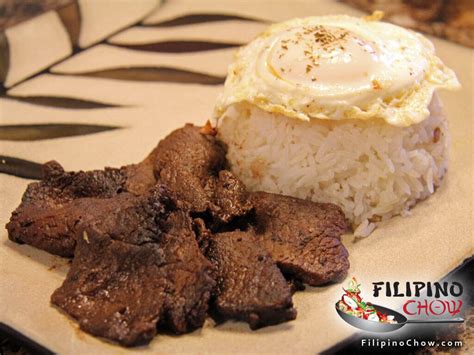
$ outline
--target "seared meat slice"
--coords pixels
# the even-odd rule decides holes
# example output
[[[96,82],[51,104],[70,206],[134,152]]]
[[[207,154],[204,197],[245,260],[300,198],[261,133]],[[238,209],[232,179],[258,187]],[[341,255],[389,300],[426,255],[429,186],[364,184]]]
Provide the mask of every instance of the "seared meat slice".
[[[80,225],[85,226],[96,226],[106,233],[112,230],[119,239],[125,236],[129,239],[135,239],[137,244],[152,240],[157,232],[154,221],[150,219],[147,210],[153,209],[165,216],[167,212],[167,206],[172,204],[163,192],[163,187],[157,186],[146,195],[138,196],[125,192],[111,198],[81,198],[63,203],[54,202],[50,205],[44,205],[40,207],[36,204],[22,206],[20,211],[15,211],[10,221],[7,225],[10,239],[19,243],[25,243],[57,255],[69,257],[74,255],[77,231]],[[140,231],[136,230],[137,222],[147,229]]]
[[[315,286],[324,284],[344,278],[349,267],[348,254],[339,237],[349,228],[344,215],[339,207],[328,203],[316,203],[291,197],[261,192],[251,194],[250,198],[255,210],[255,227],[258,238],[284,273],[297,278],[310,285]]]
[[[6,226],[11,240],[20,243],[26,243],[54,254],[62,256],[72,256],[74,251],[75,243],[74,239],[75,227],[79,221],[87,216],[93,219],[100,218],[112,212],[114,207],[109,205],[110,201],[101,202],[100,199],[109,199],[128,191],[131,199],[132,194],[142,194],[156,183],[151,162],[154,152],[140,164],[126,166],[119,169],[113,168],[106,168],[102,170],[71,172],[65,172],[61,165],[53,160],[43,165],[43,181],[31,183],[24,194],[20,205],[12,214],[10,221]]]
[[[72,230],[77,222],[81,217],[80,207],[72,208],[72,202],[77,199],[82,199],[88,214],[93,203],[90,198],[95,197],[107,199],[117,194],[121,189],[126,179],[119,169],[106,169],[102,171],[79,172],[75,173],[65,172],[57,162],[47,162],[43,167],[43,181],[31,183],[24,194],[20,205],[12,214],[10,221],[6,226],[11,240],[20,243],[26,243],[33,246],[61,256],[72,256],[74,251],[75,243]]]
[[[70,208],[71,214],[76,217],[74,227],[69,229],[75,233],[74,237],[77,237],[77,232],[83,229],[91,228],[97,233],[103,235],[108,236],[112,239],[139,245],[156,241],[162,231],[159,221],[166,218],[169,215],[173,205],[167,194],[169,193],[160,185],[157,185],[144,195],[140,196],[136,196],[129,193],[123,193],[111,199],[82,199],[78,200]]]
[[[154,174],[154,166],[157,153],[157,146],[144,160],[137,164],[132,164],[124,166],[120,169],[126,177],[125,182],[123,187],[124,191],[127,191],[136,195],[141,195],[145,193],[152,187],[156,184],[156,180]]]
[[[80,230],[74,259],[70,270],[62,286],[53,293],[52,302],[78,321],[81,328],[89,333],[116,341],[125,346],[130,346],[148,343],[156,333],[158,326],[176,333],[183,333],[201,326],[205,319],[210,295],[215,283],[210,276],[211,265],[201,253],[196,242],[189,217],[181,212],[173,212],[165,223],[159,221],[159,216],[155,214],[156,222],[164,231],[145,243],[137,244],[137,238],[128,239],[125,234],[121,240],[113,239],[98,226],[88,227]],[[147,227],[135,222],[134,227],[138,232],[148,233]]]
[[[221,170],[218,175],[212,195],[215,205],[219,207],[217,213],[221,222],[231,222],[234,218],[243,216],[251,211],[252,207],[248,198],[248,194],[243,183],[228,170]]]
[[[122,224],[122,215],[125,211],[136,208],[137,196],[127,193],[123,193],[113,198],[100,199],[96,198],[83,198],[49,207],[41,208],[34,206],[25,206],[20,213],[14,215],[7,226],[10,238],[14,241],[28,244],[56,255],[68,257],[73,256],[76,243],[75,238],[79,224],[102,225],[103,229],[116,232],[120,237],[120,231],[130,228],[129,224]],[[138,210],[136,216],[137,220],[141,217]]]
[[[43,203],[48,204],[53,201],[66,202],[78,198],[94,197],[103,198],[111,197],[122,191],[126,178],[124,172],[116,168],[106,168],[103,170],[99,170],[72,172],[66,172],[58,162],[54,161],[50,161],[43,165],[43,179],[37,183],[31,183],[28,187],[22,199],[22,204],[36,204],[40,205]]]
[[[215,276],[217,283],[214,297],[215,301],[213,305],[218,315],[224,318],[242,320],[248,322],[252,330],[261,327],[291,320],[296,319],[296,311],[293,307],[291,290],[285,279],[268,253],[263,248],[259,246],[252,231],[232,231],[209,236],[206,256],[211,260],[215,267]]]
[[[25,206],[20,214],[8,224],[11,240],[15,235],[20,237],[20,241],[60,256],[73,256],[75,247],[77,231],[80,225],[85,226],[95,226],[103,233],[119,240],[127,238],[137,244],[152,241],[158,232],[153,216],[149,217],[151,211],[162,216],[167,216],[167,208],[171,203],[161,186],[156,186],[146,195],[138,196],[128,193],[122,193],[112,198],[83,198],[41,209],[36,206]],[[136,224],[142,225],[143,230],[137,230]]]
[[[206,134],[200,132],[201,128],[189,124],[173,132],[160,142],[157,148],[155,163],[155,175],[157,179],[168,187],[178,204],[179,208],[195,213],[209,212],[213,218],[215,223],[226,223],[236,217],[244,215],[251,210],[251,206],[248,202],[244,185],[228,171],[224,170],[226,165],[225,150],[214,136]]]

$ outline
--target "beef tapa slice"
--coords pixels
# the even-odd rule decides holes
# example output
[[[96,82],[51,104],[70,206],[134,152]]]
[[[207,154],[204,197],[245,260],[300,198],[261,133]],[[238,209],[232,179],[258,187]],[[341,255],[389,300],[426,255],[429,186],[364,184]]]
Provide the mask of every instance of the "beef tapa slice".
[[[214,293],[213,307],[220,318],[240,320],[248,322],[251,329],[255,329],[295,319],[297,311],[293,308],[291,288],[266,250],[260,246],[252,230],[246,231],[235,231],[215,234],[211,234],[208,241],[206,255],[213,262],[217,284]]]
[[[179,334],[190,331],[203,325],[206,315],[211,291],[214,287],[214,281],[211,276],[211,265],[199,250],[189,217],[181,211],[174,211],[164,221],[157,217],[155,230],[161,230],[152,240],[144,242],[139,238],[128,239],[126,235],[116,239],[97,226],[82,228],[78,231],[77,245],[73,262],[66,279],[61,287],[55,291],[51,298],[52,302],[78,321],[81,329],[94,335],[104,337],[126,346],[145,344],[149,342],[160,328]],[[148,230],[140,224],[136,224],[136,229],[146,234]]]
[[[298,279],[312,286],[316,286],[343,279],[349,268],[348,253],[341,241],[340,236],[348,230],[348,224],[342,210],[334,204],[326,203],[317,203],[286,196],[261,192],[251,193],[250,200],[255,209],[255,216],[254,225],[258,239],[278,265],[284,274]]]
[[[11,240],[20,243],[25,243],[59,256],[73,256],[75,245],[74,235],[76,231],[76,227],[80,220],[100,218],[113,211],[107,207],[111,199],[122,194],[141,195],[156,184],[151,164],[154,152],[142,162],[118,168],[106,168],[102,170],[71,172],[66,172],[60,164],[54,161],[49,162],[43,165],[43,180],[29,184],[22,198],[21,204],[12,214],[10,221],[6,226]]]
[[[226,151],[220,142],[212,135],[202,133],[202,128],[187,123],[183,128],[174,131],[158,144],[154,169],[157,180],[168,186],[178,204],[178,207],[194,213],[210,213],[213,225],[225,224],[237,217],[247,214],[252,209],[243,183],[233,175],[230,171],[226,170]]]

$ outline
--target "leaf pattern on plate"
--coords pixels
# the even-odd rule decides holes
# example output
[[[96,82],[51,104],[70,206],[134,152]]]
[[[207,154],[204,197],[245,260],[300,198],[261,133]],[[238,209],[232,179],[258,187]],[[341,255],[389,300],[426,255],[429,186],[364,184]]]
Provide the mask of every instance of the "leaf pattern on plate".
[[[42,164],[8,156],[4,156],[0,155],[0,173],[6,174],[29,179],[42,179]]]
[[[18,96],[0,96],[0,98],[23,102],[35,105],[57,108],[76,109],[98,109],[103,108],[122,107],[124,106],[119,105],[102,103],[97,101],[87,100],[75,98],[51,96],[26,96],[22,97]]]
[[[74,47],[78,46],[79,37],[81,25],[80,11],[78,2],[74,1],[68,5],[58,9],[57,12],[61,20],[69,35],[71,42]]]
[[[238,20],[260,22],[268,22],[260,19],[235,15],[217,14],[209,14],[203,13],[201,14],[196,14],[186,15],[174,18],[175,19],[168,20],[154,24],[148,24],[142,23],[141,26],[164,27],[177,26],[193,24],[207,22],[211,22],[233,20]]]
[[[10,62],[9,53],[9,45],[6,37],[4,31],[0,32],[0,83],[3,83],[6,79],[9,68],[9,60]]]
[[[85,135],[97,133],[121,128],[116,126],[82,124],[26,124],[24,125],[0,125],[0,140],[19,141],[32,141],[49,139]]]
[[[112,44],[115,46],[134,50],[138,50],[154,52],[182,53],[190,52],[205,51],[229,48],[242,46],[242,43],[225,43],[221,42],[199,41],[165,41],[161,42],[142,44]]]
[[[219,85],[224,83],[226,77],[221,77],[183,70],[164,67],[159,68],[147,67],[137,67],[133,68],[125,68],[111,69],[75,74],[68,74],[71,75],[122,80],[141,81],[168,82],[183,83],[191,83],[207,85]],[[61,76],[66,74],[57,74]]]

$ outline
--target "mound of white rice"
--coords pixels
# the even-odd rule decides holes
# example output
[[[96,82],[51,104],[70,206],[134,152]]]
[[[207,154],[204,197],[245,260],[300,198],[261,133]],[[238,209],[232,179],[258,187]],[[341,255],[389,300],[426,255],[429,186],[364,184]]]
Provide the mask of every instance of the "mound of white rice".
[[[243,103],[232,106],[218,122],[218,135],[228,146],[228,158],[234,172],[240,177],[250,190],[260,190],[288,195],[320,202],[331,202],[341,207],[353,225],[355,236],[368,236],[379,222],[399,214],[403,215],[419,200],[427,198],[441,182],[447,168],[448,159],[449,137],[447,122],[438,99],[435,94],[429,108],[431,113],[430,117],[418,124],[403,128],[390,125],[381,120],[362,121],[358,120],[334,121],[313,119],[310,123],[277,114],[268,113],[256,107]]]

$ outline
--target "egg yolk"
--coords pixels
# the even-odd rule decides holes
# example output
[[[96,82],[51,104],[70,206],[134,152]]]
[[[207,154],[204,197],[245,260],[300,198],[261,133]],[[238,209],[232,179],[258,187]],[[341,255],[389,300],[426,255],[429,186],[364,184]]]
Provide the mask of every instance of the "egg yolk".
[[[293,84],[309,86],[315,89],[326,91],[341,90],[345,87],[357,90],[374,86],[375,74],[380,70],[381,62],[376,45],[345,29],[331,26],[316,25],[295,28],[285,31],[275,38],[268,54],[267,65],[275,77]]]

